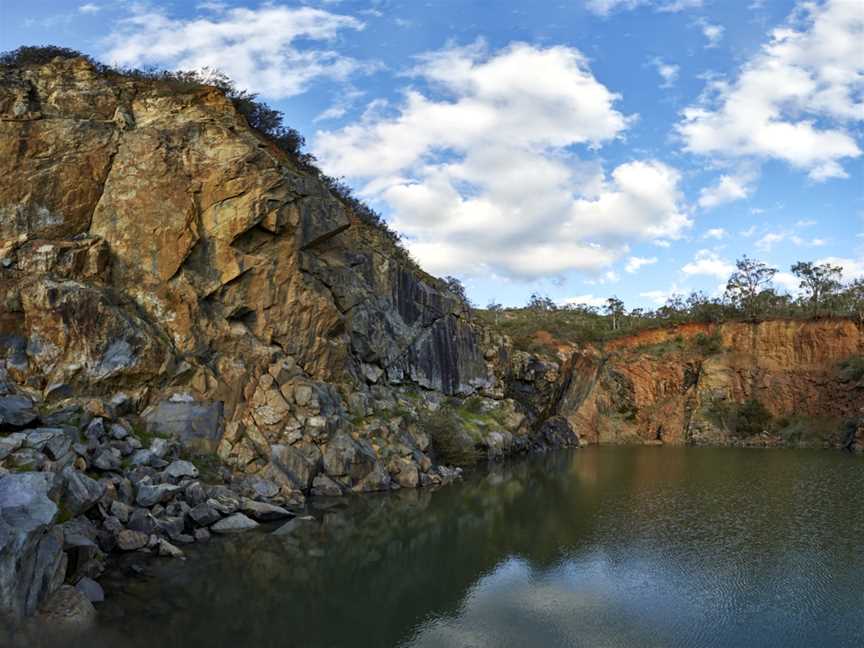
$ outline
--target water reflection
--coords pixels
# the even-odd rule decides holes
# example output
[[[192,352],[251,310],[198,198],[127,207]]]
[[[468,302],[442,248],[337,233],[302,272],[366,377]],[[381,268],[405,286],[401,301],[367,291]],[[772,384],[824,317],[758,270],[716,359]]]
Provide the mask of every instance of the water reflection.
[[[408,491],[322,505],[313,511],[315,520],[296,522],[289,533],[243,536],[195,550],[186,563],[153,562],[148,577],[110,587],[98,634],[85,639],[89,646],[175,646],[430,647],[619,646],[864,646],[864,550],[863,461],[839,453],[718,449],[594,448],[500,465],[438,492]]]

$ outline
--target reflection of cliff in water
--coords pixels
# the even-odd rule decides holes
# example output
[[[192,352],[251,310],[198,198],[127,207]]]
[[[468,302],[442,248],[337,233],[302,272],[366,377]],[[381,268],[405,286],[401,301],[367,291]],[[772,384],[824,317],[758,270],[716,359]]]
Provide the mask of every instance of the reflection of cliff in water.
[[[509,572],[518,574],[503,594],[481,599],[483,612],[515,618],[514,596],[528,609],[533,588],[542,582],[556,593],[560,624],[582,624],[586,638],[591,624],[622,633],[649,632],[664,638],[666,617],[656,606],[676,609],[675,621],[691,632],[710,621],[720,628],[751,610],[769,616],[762,603],[775,597],[787,606],[804,605],[807,612],[843,623],[848,601],[864,574],[864,559],[857,544],[864,527],[864,509],[851,503],[864,486],[860,460],[833,453],[715,449],[596,448],[532,457],[479,470],[460,484],[435,491],[415,490],[317,503],[312,521],[293,521],[294,531],[283,535],[258,533],[215,541],[192,550],[186,564],[154,560],[147,578],[124,582],[122,591],[111,591],[102,613],[101,646],[171,645],[192,646],[396,646],[422,634],[430,619],[448,625],[477,618],[477,589]],[[578,600],[594,602],[590,615],[567,606]],[[536,627],[532,636],[540,637],[551,629]]]

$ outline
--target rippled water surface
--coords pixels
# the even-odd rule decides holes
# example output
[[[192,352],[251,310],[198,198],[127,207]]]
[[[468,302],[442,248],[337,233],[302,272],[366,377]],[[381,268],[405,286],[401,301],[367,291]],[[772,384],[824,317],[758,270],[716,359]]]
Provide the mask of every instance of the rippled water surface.
[[[593,448],[536,457],[476,472],[461,484],[434,492],[415,491],[345,500],[314,510],[316,518],[283,535],[260,533],[215,542],[193,550],[185,563],[160,560],[147,565],[147,576],[109,589],[98,632],[85,645],[186,647],[259,646],[412,648],[633,647],[864,647],[864,459],[830,451],[640,448]]]

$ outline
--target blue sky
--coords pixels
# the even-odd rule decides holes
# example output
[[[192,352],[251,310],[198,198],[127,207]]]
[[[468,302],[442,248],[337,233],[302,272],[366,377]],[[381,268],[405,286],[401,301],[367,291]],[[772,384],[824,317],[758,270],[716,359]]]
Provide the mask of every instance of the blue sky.
[[[343,177],[401,232],[414,255],[433,273],[459,275],[476,303],[522,304],[536,290],[558,301],[598,302],[614,293],[632,307],[658,305],[670,294],[701,290],[715,295],[740,255],[756,256],[780,268],[778,287],[795,290],[788,268],[796,260],[828,260],[844,266],[847,279],[864,275],[864,4],[861,0],[788,1],[784,0],[560,0],[551,2],[492,0],[245,2],[68,2],[3,0],[0,6],[0,50],[44,42],[76,48],[111,64],[219,68],[284,112],[287,123],[303,133],[326,173]]]

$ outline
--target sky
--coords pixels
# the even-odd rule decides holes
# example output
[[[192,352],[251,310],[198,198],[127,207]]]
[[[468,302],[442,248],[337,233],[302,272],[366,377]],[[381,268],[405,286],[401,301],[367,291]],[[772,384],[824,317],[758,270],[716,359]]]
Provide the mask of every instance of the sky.
[[[799,259],[842,265],[847,281],[864,274],[864,0],[395,0],[84,2],[0,0],[0,50],[46,43],[78,49],[108,64],[176,69],[217,69],[285,114],[285,123],[300,131],[326,174],[343,178],[398,231],[415,258],[432,274],[459,276],[475,304],[523,305],[534,291],[559,302],[598,305],[614,294],[631,307],[657,307],[672,295],[698,290],[719,297],[736,259],[746,254],[777,267],[776,287],[794,294],[798,285],[788,268]]]

